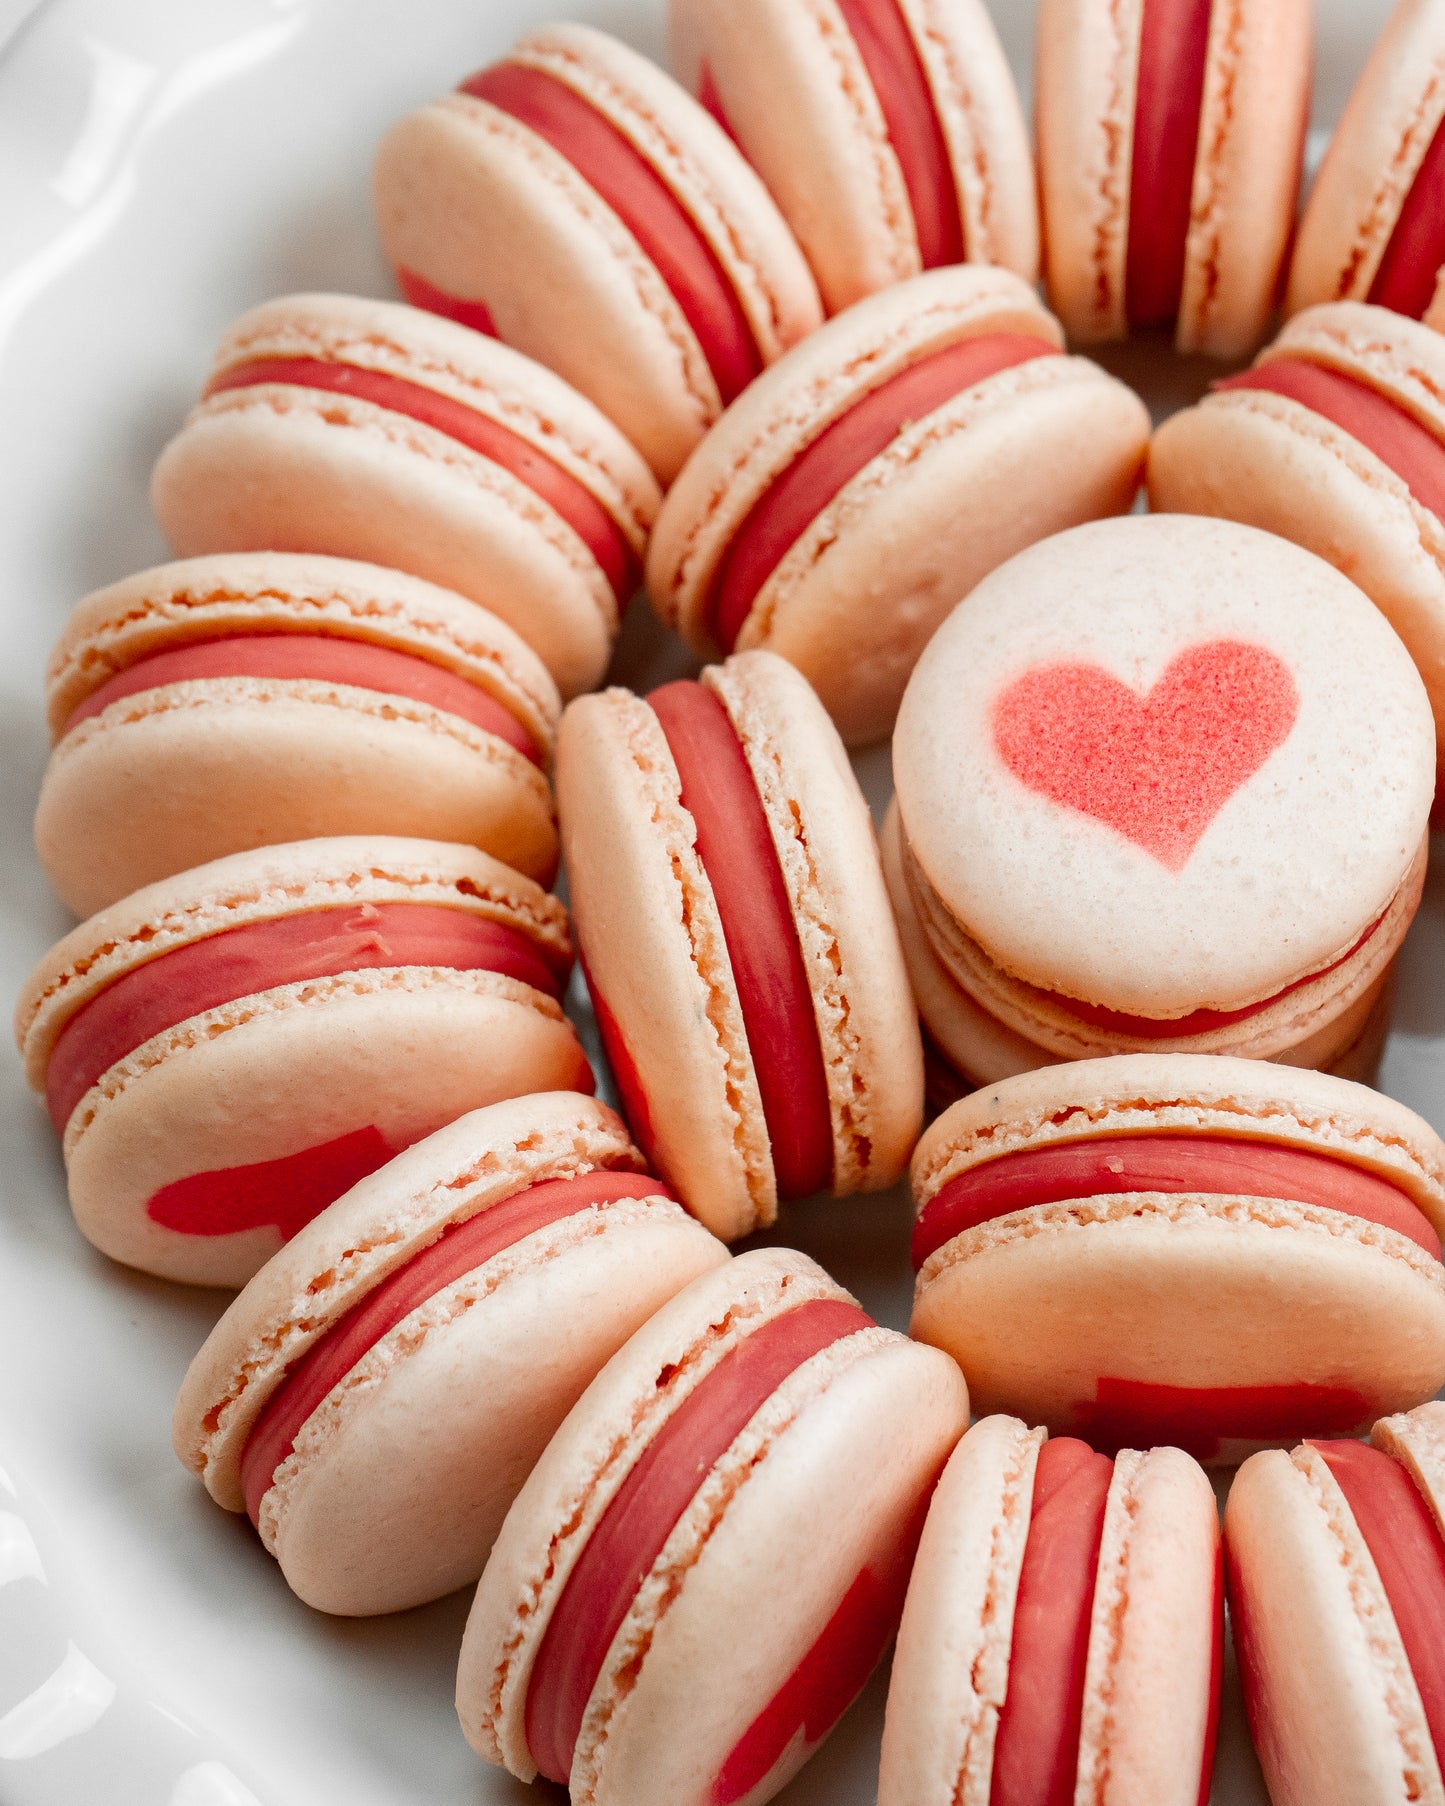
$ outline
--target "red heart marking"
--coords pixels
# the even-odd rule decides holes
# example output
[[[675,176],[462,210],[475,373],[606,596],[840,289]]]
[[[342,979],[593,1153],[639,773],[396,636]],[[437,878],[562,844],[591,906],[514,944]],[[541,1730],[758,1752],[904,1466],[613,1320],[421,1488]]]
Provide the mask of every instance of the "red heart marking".
[[[1054,802],[1102,821],[1175,872],[1181,870],[1220,808],[1289,736],[1299,711],[1299,695],[1289,668],[1273,651],[1249,642],[1218,640],[1190,646],[1176,656],[1150,691],[1141,694],[1098,665],[1061,662],[1028,670],[997,697],[991,714],[995,748],[1014,777]]]

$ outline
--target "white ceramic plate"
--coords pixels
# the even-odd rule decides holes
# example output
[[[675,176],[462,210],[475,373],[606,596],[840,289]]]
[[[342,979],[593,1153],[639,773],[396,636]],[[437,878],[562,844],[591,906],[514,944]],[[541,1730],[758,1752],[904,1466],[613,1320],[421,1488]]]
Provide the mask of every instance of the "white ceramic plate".
[[[0,0],[0,42],[29,15],[0,57],[0,872],[0,989],[12,998],[33,961],[68,924],[34,866],[28,826],[46,749],[39,698],[44,657],[74,599],[166,554],[145,502],[149,466],[195,395],[220,328],[247,305],[288,289],[390,290],[369,226],[367,180],[371,150],[385,123],[499,53],[518,33],[565,9],[660,55],[662,0],[49,0]],[[450,1697],[466,1595],[391,1620],[332,1622],[296,1603],[245,1523],[218,1511],[176,1462],[167,1438],[171,1402],[183,1369],[226,1300],[150,1281],[107,1264],[73,1230],[53,1135],[9,1056],[0,1092],[0,1806],[271,1806],[518,1802],[539,1796],[475,1761],[457,1730]],[[1406,953],[1384,1085],[1445,1128],[1445,869],[1438,864]],[[894,1197],[792,1210],[785,1233],[827,1264],[885,1322],[907,1324],[906,1200]],[[863,1806],[872,1799],[886,1676],[881,1676],[785,1797],[790,1806]],[[1387,0],[1323,0],[1317,118],[1333,119],[1387,8]],[[1261,1806],[1265,1798],[1231,1694],[1214,1797],[1230,1806]],[[1110,359],[1162,409],[1196,392],[1208,373],[1135,349]],[[659,629],[640,611],[628,622],[618,674],[644,684],[683,667]],[[1014,64],[1026,71],[1033,5],[995,5]],[[887,758],[862,762],[875,803],[887,799]]]

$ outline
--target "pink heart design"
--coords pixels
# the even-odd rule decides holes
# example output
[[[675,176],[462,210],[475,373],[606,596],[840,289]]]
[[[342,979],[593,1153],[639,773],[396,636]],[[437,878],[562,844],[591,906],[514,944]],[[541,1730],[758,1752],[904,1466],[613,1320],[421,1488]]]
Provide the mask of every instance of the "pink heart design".
[[[1103,822],[1174,871],[1181,871],[1218,811],[1288,737],[1298,715],[1299,695],[1289,667],[1270,649],[1246,642],[1219,639],[1190,646],[1175,657],[1149,692],[1141,694],[1098,665],[1062,662],[1029,669],[998,696],[992,710],[993,743],[1008,769],[1028,788],[1065,807]]]

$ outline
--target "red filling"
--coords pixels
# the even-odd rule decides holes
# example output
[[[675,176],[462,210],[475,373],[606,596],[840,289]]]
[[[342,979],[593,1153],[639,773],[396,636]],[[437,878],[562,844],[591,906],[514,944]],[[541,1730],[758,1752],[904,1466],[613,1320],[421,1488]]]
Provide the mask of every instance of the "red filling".
[[[647,1093],[636,1063],[626,1043],[616,1018],[594,981],[582,954],[583,971],[599,1033],[618,1091],[623,1113],[636,1143],[643,1152],[653,1170],[660,1173],[665,1171],[656,1156],[656,1135]]]
[[[1368,300],[1418,320],[1431,305],[1441,267],[1445,262],[1445,121],[1441,121],[1404,202],[1369,291]]]
[[[1180,306],[1205,77],[1212,0],[1144,0],[1135,105],[1126,271],[1126,313],[1131,326],[1146,326],[1173,321]]]
[[[147,1202],[146,1215],[163,1227],[185,1235],[221,1236],[274,1227],[286,1241],[330,1204],[401,1151],[390,1146],[373,1124],[298,1152],[267,1161],[194,1173],[160,1188]]]
[[[1196,1806],[1209,1806],[1222,1700],[1222,1679],[1223,1675],[1225,1580],[1222,1542],[1216,1553],[1214,1593],[1211,1622],[1211,1658],[1207,1715],[1201,1762],[1200,1783]]]
[[[1203,1461],[1217,1457],[1223,1440],[1287,1443],[1307,1434],[1349,1432],[1375,1415],[1370,1400],[1348,1388],[1294,1382],[1246,1387],[1199,1388],[1106,1377],[1097,1380],[1095,1401],[1079,1413],[1081,1430],[1093,1445],[1105,1450],[1171,1444]]]
[[[873,1324],[857,1306],[844,1301],[816,1300],[801,1304],[753,1331],[731,1349],[668,1418],[627,1475],[587,1541],[557,1601],[536,1656],[526,1702],[526,1736],[533,1759],[543,1774],[565,1786],[587,1705],[610,1646],[639,1589],[706,1476],[769,1397],[805,1361],[836,1342]]]
[[[999,1716],[989,1806],[1073,1806],[1092,1606],[1112,1462],[1071,1438],[1046,1441],[1038,1455],[1030,1524],[1016,1599],[1006,1696]]]
[[[645,1174],[599,1171],[575,1177],[539,1182],[447,1228],[437,1239],[386,1278],[332,1326],[288,1371],[254,1423],[241,1457],[241,1476],[248,1515],[258,1523],[261,1503],[306,1421],[340,1382],[387,1333],[443,1289],[534,1232],[592,1206],[617,1199],[669,1195],[657,1180]]]
[[[440,315],[488,337],[499,337],[492,315],[484,304],[476,300],[469,301],[449,295],[415,272],[400,266],[396,272],[397,280],[405,299],[414,307]]]
[[[762,586],[816,517],[865,466],[885,451],[907,424],[922,419],[955,396],[1002,371],[1035,358],[1058,355],[1053,344],[1024,334],[998,333],[958,341],[902,371],[868,393],[808,445],[759,498],[734,535],[717,572],[707,604],[708,626],[719,646],[730,652]]]
[[[75,1106],[101,1075],[148,1039],[200,1013],[278,986],[374,968],[413,966],[498,971],[559,999],[568,962],[509,926],[442,905],[389,902],[319,910],[248,923],[176,948],[129,971],[90,1000],[64,1026],[51,1053],[46,1076],[47,1101],[53,1124],[62,1133]]]
[[[915,1270],[936,1250],[964,1231],[1012,1213],[1057,1202],[1133,1192],[1206,1193],[1284,1199],[1337,1211],[1402,1233],[1437,1260],[1441,1257],[1441,1241],[1423,1212],[1393,1182],[1329,1155],[1306,1149],[1208,1134],[1173,1133],[1112,1136],[1017,1151],[968,1169],[942,1187],[926,1205],[915,1223],[912,1248]]]
[[[860,53],[881,108],[891,143],[903,173],[925,270],[964,261],[964,235],[951,161],[932,93],[912,34],[897,0],[838,0],[839,8]]]
[[[346,394],[414,419],[464,445],[510,473],[552,508],[587,546],[620,601],[625,601],[637,584],[641,568],[631,545],[611,515],[590,491],[530,441],[464,403],[429,387],[380,371],[327,360],[300,357],[251,360],[236,365],[210,378],[205,397],[227,390],[265,384],[280,384]]]
[[[832,1177],[833,1139],[826,1076],[811,990],[768,821],[740,741],[720,700],[702,684],[684,681],[658,688],[648,699],[661,724],[680,776],[682,803],[695,820],[697,849],[718,906],[767,1128],[779,1195],[786,1199],[808,1195],[827,1186]]]
[[[505,61],[463,82],[461,91],[492,104],[523,123],[568,160],[616,213],[660,273],[681,308],[702,349],[725,404],[731,402],[762,370],[762,358],[741,302],[713,248],[679,200],[627,137],[571,87],[538,69]]]
[[[734,143],[738,142],[736,134],[726,113],[710,61],[704,60],[700,68],[698,96],[699,102]]]
[[[170,684],[197,679],[240,677],[319,680],[412,699],[455,715],[508,743],[535,763],[541,764],[541,751],[521,723],[496,699],[458,674],[420,658],[384,646],[323,635],[271,634],[243,635],[193,643],[158,652],[121,671],[87,697],[68,718],[65,733],[125,697]]]
[[[1389,467],[1405,484],[1418,504],[1445,520],[1445,445],[1390,399],[1366,383],[1299,358],[1278,357],[1214,384],[1216,390],[1253,390],[1275,393],[1297,402],[1349,433]]]

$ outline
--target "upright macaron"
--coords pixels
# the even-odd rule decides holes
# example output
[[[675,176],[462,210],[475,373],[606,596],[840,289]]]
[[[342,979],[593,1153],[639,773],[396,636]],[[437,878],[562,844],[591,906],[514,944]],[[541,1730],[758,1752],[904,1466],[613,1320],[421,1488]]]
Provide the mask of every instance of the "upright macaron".
[[[900,1178],[920,1129],[922,1068],[916,1016],[882,878],[868,810],[837,734],[803,678],[774,654],[752,651],[641,698],[618,688],[578,700],[564,715],[558,745],[559,803],[574,919],[599,1024],[632,1130],[657,1171],[708,1227],[728,1241],[774,1221],[779,1199],[885,1188]]]
[[[820,0],[804,7],[789,0],[670,0],[669,17],[674,69],[739,145],[766,182],[807,255],[830,314],[922,270],[966,261],[1003,265],[1032,283],[1038,273],[1040,239],[1030,138],[1013,77],[983,0]]]
[[[1128,510],[1138,488],[1149,427],[1147,412],[1134,394],[1087,360],[1062,355],[1062,331],[1025,282],[1008,271],[971,266],[930,272],[851,307],[760,378],[707,436],[668,495],[646,566],[649,593],[659,614],[701,652],[767,647],[789,659],[809,678],[847,741],[858,744],[888,734],[912,665],[943,618],[987,572],[1034,541],[1083,521]]]
[[[1176,1447],[1123,1451],[1114,1459],[1006,1416],[978,1421],[956,1448],[933,1496],[911,1580],[893,1664],[883,1742],[878,1806],[955,1806],[959,1800],[1009,1806],[1089,1800],[1116,1806],[1195,1806],[1208,1799],[1218,1713],[1224,1630],[1219,1524],[1213,1491],[1198,1464]]]
[[[14,1027],[32,1089],[41,1094],[63,1143],[72,1206],[83,1233],[109,1256],[150,1272],[195,1283],[240,1286],[306,1221],[404,1148],[474,1108],[531,1091],[592,1089],[589,1065],[559,1003],[572,960],[566,910],[532,881],[472,847],[373,835],[310,840],[233,855],[141,889],[81,924],[41,959],[18,1000]]]
[[[904,700],[893,745],[904,877],[926,940],[950,977],[1011,1034],[1064,1059],[1144,1050],[1225,1053],[1327,1066],[1356,1041],[1420,899],[1436,758],[1429,698],[1403,644],[1361,590],[1325,562],[1277,537],[1231,522],[1161,515],[1090,524],[1035,546],[989,576],[946,621],[921,659]],[[997,1075],[985,1047],[963,1063],[980,1084]]]
[[[1445,1651],[1439,1631],[1445,1616],[1445,1405],[1434,1403],[1375,1423],[1368,1442],[1321,1442],[1255,1456],[1241,1469],[1230,1491],[1224,1521],[1230,1612],[1251,1730],[1274,1806],[1438,1806],[1445,1797]]]
[[[172,1433],[178,1455],[226,1510],[247,1512],[296,1593],[318,1609],[352,1616],[405,1609],[477,1579],[511,1501],[569,1408],[616,1349],[678,1290],[728,1258],[725,1249],[667,1196],[608,1107],[575,1093],[550,1092],[473,1110],[396,1157],[305,1226],[234,1299],[190,1366],[176,1404]]]
[[[1263,338],[1275,301],[1295,217],[1309,108],[1313,8],[1306,0],[1041,0],[1037,20],[1035,99],[1045,264],[1050,300],[1073,338],[1085,342],[1122,338],[1138,328],[1172,326],[1179,350],[1229,358],[1248,354]]]
[[[462,1648],[456,1699],[463,1729],[477,1752],[528,1780],[540,1772],[596,1806],[665,1800],[672,1806],[763,1806],[806,1760],[862,1686],[895,1629],[928,1496],[968,1419],[967,1389],[951,1361],[872,1322],[815,1263],[785,1249],[749,1252],[679,1293],[604,1368],[559,1430],[510,1511],[477,1590]]]
[[[801,252],[763,184],[715,121],[670,77],[619,41],[587,27],[566,23],[530,35],[455,91],[400,120],[383,139],[374,168],[373,195],[382,245],[408,298],[501,338],[557,371],[613,419],[667,484],[713,419],[762,369],[822,319],[817,289]]]
[[[955,1355],[981,1410],[1005,1410],[1106,1446],[1170,1442],[1208,1461],[1238,1460],[1250,1447],[1314,1434],[1357,1435],[1382,1414],[1418,1405],[1445,1382],[1445,1145],[1427,1123],[1394,1100],[1340,1078],[1248,1060],[1182,1055],[1140,1055],[1065,1064],[1001,1082],[953,1106],[926,1132],[913,1161],[916,1291],[911,1333]]]
[[[280,553],[243,553],[190,560],[145,571],[90,595],[76,605],[46,671],[53,748],[36,815],[36,842],[47,876],[68,906],[85,916],[162,877],[258,845],[349,833],[406,834],[475,845],[545,885],[555,876],[558,842],[548,773],[561,700],[545,666],[513,630],[471,601],[401,573],[345,560]]]
[[[392,567],[458,592],[497,614],[535,650],[566,697],[599,682],[617,632],[620,609],[635,587],[660,494],[641,456],[593,405],[548,369],[450,321],[404,305],[340,295],[308,294],[270,300],[238,319],[221,340],[201,402],[162,454],[152,479],[152,501],[162,529],[178,556],[258,550],[331,554]]]

